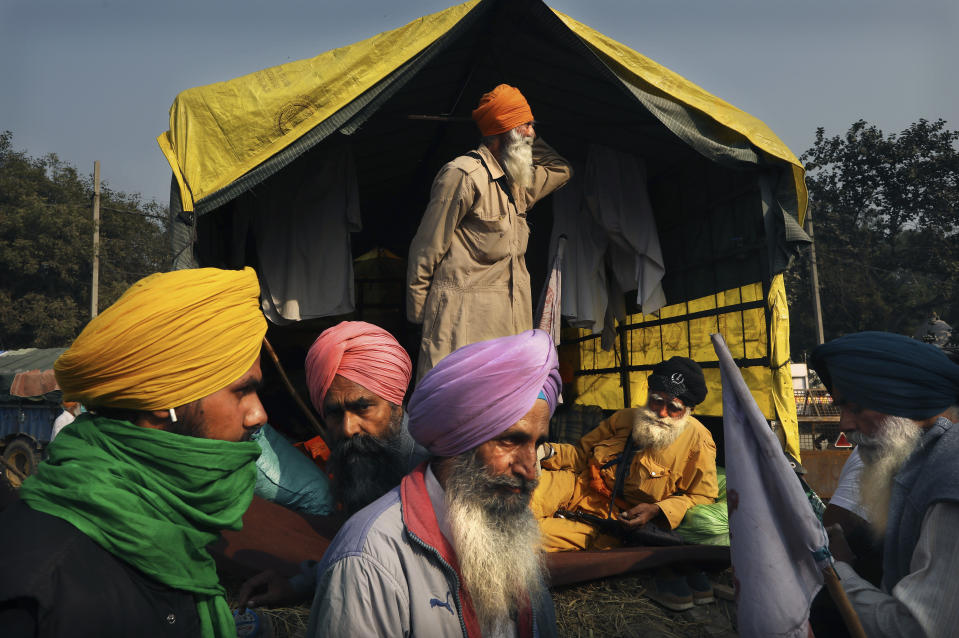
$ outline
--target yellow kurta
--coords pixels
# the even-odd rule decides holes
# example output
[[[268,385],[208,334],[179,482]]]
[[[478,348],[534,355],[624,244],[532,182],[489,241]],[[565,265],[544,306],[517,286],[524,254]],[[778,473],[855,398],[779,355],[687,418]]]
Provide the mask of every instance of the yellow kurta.
[[[609,505],[609,496],[599,492],[589,485],[593,474],[589,465],[595,466],[607,489],[612,491],[617,465],[599,469],[622,452],[631,433],[638,408],[619,410],[582,438],[579,445],[553,444],[557,454],[543,461],[539,485],[532,498],[531,507],[540,522],[547,551],[611,547],[617,544],[616,540],[583,523],[552,517],[557,509],[580,510],[606,517]],[[613,518],[621,511],[641,503],[654,503],[659,506],[672,528],[677,528],[689,508],[695,505],[714,502],[718,494],[715,444],[709,431],[695,418],[690,417],[686,429],[667,448],[638,450],[634,456],[623,487],[623,494],[613,509]]]
[[[527,212],[535,203],[567,182],[572,174],[569,164],[538,137],[533,145],[534,177],[531,187],[512,196],[504,170],[485,146],[455,159],[440,170],[433,184],[430,201],[410,248],[407,278],[407,317],[414,323],[423,323],[423,333],[417,365],[418,380],[447,354],[468,343],[516,334],[532,328],[531,289],[525,258],[529,235]]]

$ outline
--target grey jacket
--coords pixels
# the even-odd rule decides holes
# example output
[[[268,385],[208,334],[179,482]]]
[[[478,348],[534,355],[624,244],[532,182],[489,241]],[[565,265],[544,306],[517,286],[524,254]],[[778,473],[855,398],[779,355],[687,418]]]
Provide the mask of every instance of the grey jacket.
[[[404,478],[399,486],[353,516],[339,532],[317,568],[318,582],[306,636],[461,636],[468,638],[481,636],[479,626],[468,596],[462,586],[453,550],[439,529],[425,483],[425,463]],[[533,596],[530,609],[521,614],[518,623],[520,636],[556,636],[555,611],[546,586]]]

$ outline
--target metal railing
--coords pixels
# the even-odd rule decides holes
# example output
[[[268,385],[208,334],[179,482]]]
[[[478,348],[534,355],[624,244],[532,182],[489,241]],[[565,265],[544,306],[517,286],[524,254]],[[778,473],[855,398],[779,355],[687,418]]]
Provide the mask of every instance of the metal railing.
[[[834,405],[832,398],[826,389],[794,389],[794,395],[796,406],[798,416],[823,417],[837,417],[841,414],[838,406]]]

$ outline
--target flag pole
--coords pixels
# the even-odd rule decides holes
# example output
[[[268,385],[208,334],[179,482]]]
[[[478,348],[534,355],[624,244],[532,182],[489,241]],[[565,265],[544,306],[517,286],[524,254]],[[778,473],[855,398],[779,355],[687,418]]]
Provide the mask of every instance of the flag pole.
[[[865,632],[857,614],[840,583],[838,575],[833,566],[830,566],[823,569],[824,579],[828,592],[836,605],[849,632],[852,638],[866,638]]]

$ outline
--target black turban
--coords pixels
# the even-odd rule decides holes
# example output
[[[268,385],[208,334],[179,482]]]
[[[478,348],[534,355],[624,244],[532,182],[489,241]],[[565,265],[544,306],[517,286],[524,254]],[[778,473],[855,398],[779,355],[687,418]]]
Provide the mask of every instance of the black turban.
[[[692,407],[702,402],[708,394],[703,373],[701,367],[694,360],[684,357],[674,356],[668,360],[655,365],[649,377],[648,384],[650,391],[663,391],[678,397],[688,406]]]

